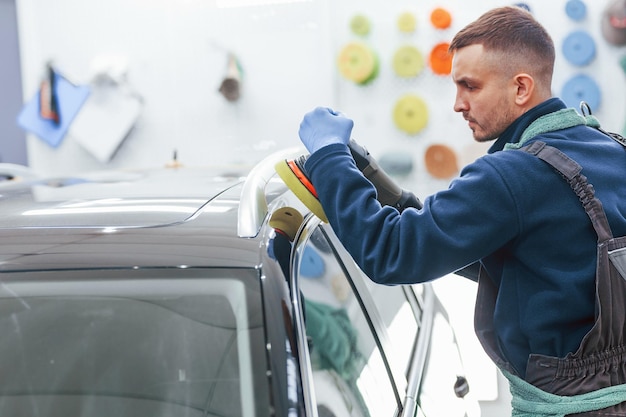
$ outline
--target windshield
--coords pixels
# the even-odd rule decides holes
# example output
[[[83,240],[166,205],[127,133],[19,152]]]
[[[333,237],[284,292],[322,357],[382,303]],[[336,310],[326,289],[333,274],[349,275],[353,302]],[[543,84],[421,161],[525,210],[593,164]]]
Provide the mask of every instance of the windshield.
[[[0,415],[81,416],[265,416],[269,407],[261,299],[257,271],[212,269],[191,271],[174,269],[166,272],[119,271],[115,272],[95,271],[0,275],[0,331],[3,336],[0,345]]]

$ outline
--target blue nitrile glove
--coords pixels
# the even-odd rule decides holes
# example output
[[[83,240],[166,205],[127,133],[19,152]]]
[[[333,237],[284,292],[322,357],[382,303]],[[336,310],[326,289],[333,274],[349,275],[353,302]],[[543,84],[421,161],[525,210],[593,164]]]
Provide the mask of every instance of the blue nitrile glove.
[[[311,154],[323,147],[331,144],[340,143],[347,145],[349,141],[354,122],[341,113],[333,111],[332,109],[324,107],[318,107],[305,115],[300,125],[299,134],[301,140],[304,145]]]

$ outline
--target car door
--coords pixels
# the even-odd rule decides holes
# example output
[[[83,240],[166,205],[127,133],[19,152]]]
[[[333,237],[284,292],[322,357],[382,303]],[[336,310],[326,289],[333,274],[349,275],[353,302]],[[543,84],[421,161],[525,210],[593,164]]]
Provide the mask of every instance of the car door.
[[[328,225],[310,218],[295,244],[292,288],[301,295],[293,299],[300,304],[303,359],[307,365],[311,408],[315,408],[319,416],[433,416],[442,415],[462,417],[466,415],[463,397],[467,383],[462,374],[462,366],[454,334],[443,308],[429,285],[401,286],[386,286],[373,283],[357,266],[342,246]]]
[[[371,281],[365,279],[350,257],[345,259],[345,250],[332,240],[332,230],[324,228],[317,220],[311,218],[296,241],[293,265],[294,270],[292,287],[297,295],[293,300],[301,306],[301,360],[307,368],[311,405],[319,416],[349,417],[392,416],[400,414],[406,386],[406,378],[396,359],[391,363],[389,354],[393,349],[389,342],[387,329],[398,325],[398,320],[412,319],[413,327],[409,333],[416,333],[417,321],[401,287],[385,287],[389,300],[388,307],[382,312],[378,310],[370,292]],[[412,343],[398,354],[408,363],[412,354]]]

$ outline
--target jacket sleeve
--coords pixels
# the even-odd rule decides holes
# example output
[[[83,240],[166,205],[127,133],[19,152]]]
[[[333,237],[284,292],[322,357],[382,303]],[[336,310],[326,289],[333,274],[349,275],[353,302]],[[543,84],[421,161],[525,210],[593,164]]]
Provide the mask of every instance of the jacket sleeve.
[[[426,198],[422,209],[407,208],[401,213],[389,206],[382,207],[376,199],[376,190],[357,168],[346,145],[335,144],[323,148],[311,155],[306,162],[305,168],[318,193],[320,201],[334,231],[346,249],[365,273],[375,282],[386,284],[409,284],[428,281],[458,270],[493,252],[516,234],[518,229],[516,205],[506,184],[490,164],[484,163],[480,167],[471,165],[464,170],[459,178],[453,181],[449,188]]]

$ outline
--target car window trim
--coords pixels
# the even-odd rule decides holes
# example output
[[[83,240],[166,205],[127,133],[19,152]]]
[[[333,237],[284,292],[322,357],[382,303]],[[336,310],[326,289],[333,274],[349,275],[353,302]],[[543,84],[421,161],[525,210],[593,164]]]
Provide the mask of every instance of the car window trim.
[[[313,215],[309,214],[305,218],[293,241],[292,252],[290,259],[290,268],[289,285],[291,301],[294,313],[294,323],[296,343],[298,351],[297,356],[300,364],[302,391],[305,415],[312,417],[318,417],[317,404],[313,382],[313,371],[310,365],[311,363],[305,324],[303,307],[301,302],[299,281],[297,278],[297,268],[303,255],[305,245],[300,242],[306,242],[318,223],[310,221]]]
[[[419,403],[418,398],[422,381],[424,374],[424,368],[430,347],[430,342],[434,318],[435,298],[434,291],[430,285],[424,286],[423,301],[423,305],[418,336],[415,347],[415,353],[412,360],[409,373],[407,390],[405,397],[405,405],[401,417],[414,417],[417,406]]]

